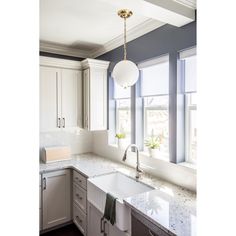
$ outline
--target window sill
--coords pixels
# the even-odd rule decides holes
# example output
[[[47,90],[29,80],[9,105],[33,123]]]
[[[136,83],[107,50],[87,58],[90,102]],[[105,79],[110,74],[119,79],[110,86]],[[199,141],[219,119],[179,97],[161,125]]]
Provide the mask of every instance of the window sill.
[[[164,161],[169,162],[169,159],[166,157],[162,156],[154,157],[150,156],[148,152],[144,151],[141,151],[140,154],[146,157],[157,160],[160,160]]]
[[[144,156],[148,158],[150,158],[154,160],[159,160],[167,162],[169,162],[169,159],[165,157],[160,157],[156,158],[154,157],[150,157],[148,152],[142,151],[141,150],[140,155]],[[190,169],[195,170],[197,169],[197,165],[189,162],[183,162],[179,163],[176,165],[183,166]],[[119,149],[117,144],[109,144],[110,147],[115,148],[122,151],[125,151],[125,149]]]
[[[159,158],[151,157],[150,157],[148,152],[144,151],[140,151],[140,155],[145,156],[145,157],[150,158],[156,160],[161,160],[167,162],[169,162],[169,159],[163,156],[164,157],[157,157]],[[111,147],[114,148],[116,148],[122,151],[125,151],[125,147],[124,149],[120,149],[117,147],[119,146],[115,143],[111,144],[107,144]]]
[[[197,169],[197,165],[189,162],[182,162],[177,164],[191,169],[197,170],[195,169]]]

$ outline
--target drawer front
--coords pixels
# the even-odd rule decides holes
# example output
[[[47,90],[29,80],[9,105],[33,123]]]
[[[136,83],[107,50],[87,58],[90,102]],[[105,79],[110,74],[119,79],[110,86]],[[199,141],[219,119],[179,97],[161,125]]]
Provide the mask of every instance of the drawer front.
[[[76,204],[86,213],[86,204],[87,194],[86,190],[85,190],[76,184],[74,182],[73,187],[73,199]]]
[[[87,181],[86,177],[85,177],[79,173],[75,171],[73,171],[73,182],[74,182],[80,186],[81,187],[85,189],[87,189]]]
[[[73,207],[73,220],[76,225],[83,234],[86,235],[86,215],[74,202]]]

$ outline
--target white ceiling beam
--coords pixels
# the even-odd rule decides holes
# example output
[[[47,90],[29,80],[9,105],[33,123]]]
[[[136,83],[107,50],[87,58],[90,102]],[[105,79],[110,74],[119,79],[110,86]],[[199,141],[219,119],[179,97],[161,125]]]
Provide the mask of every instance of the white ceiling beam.
[[[115,6],[120,9],[123,8],[127,8],[133,11],[134,14],[138,14],[150,18],[179,27],[180,27],[194,21],[195,19],[195,11],[194,9],[181,4],[175,1],[171,0],[121,0],[117,1],[111,0],[99,0],[110,4],[111,4]]]

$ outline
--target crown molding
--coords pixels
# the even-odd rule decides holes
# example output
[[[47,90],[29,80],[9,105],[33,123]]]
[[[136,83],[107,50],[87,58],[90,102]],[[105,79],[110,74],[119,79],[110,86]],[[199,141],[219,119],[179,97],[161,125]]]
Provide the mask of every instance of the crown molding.
[[[40,65],[43,66],[49,66],[62,68],[73,69],[80,70],[82,69],[81,62],[79,61],[77,61],[65,59],[54,58],[50,57],[40,56]]]
[[[107,61],[94,59],[88,58],[86,59],[82,61],[81,60],[81,65],[83,69],[86,69],[90,67],[95,68],[104,69],[108,69],[109,63],[111,62]]]
[[[86,58],[90,56],[90,51],[82,50],[59,44],[44,41],[40,41],[40,51],[46,52],[53,53],[61,55],[72,56],[77,57]]]
[[[149,19],[127,31],[127,42],[129,42],[135,39],[160,27],[164,25],[165,23],[156,20],[150,19]],[[112,50],[122,45],[124,41],[123,36],[124,38],[123,34],[111,40],[106,43],[101,47],[91,52],[90,56],[91,58],[95,58]]]

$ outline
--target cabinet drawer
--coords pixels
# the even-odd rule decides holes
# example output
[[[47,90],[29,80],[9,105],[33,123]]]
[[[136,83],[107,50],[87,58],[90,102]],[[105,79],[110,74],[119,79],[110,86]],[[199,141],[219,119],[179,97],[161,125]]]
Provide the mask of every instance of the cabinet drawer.
[[[86,190],[85,190],[76,184],[74,182],[73,187],[73,200],[86,214],[86,204],[87,194]]]
[[[73,171],[73,182],[77,184],[81,187],[85,189],[87,189],[87,181],[86,177],[85,177],[79,173],[75,171]]]
[[[73,220],[76,225],[79,229],[85,236],[86,232],[86,215],[74,202],[73,207]]]

